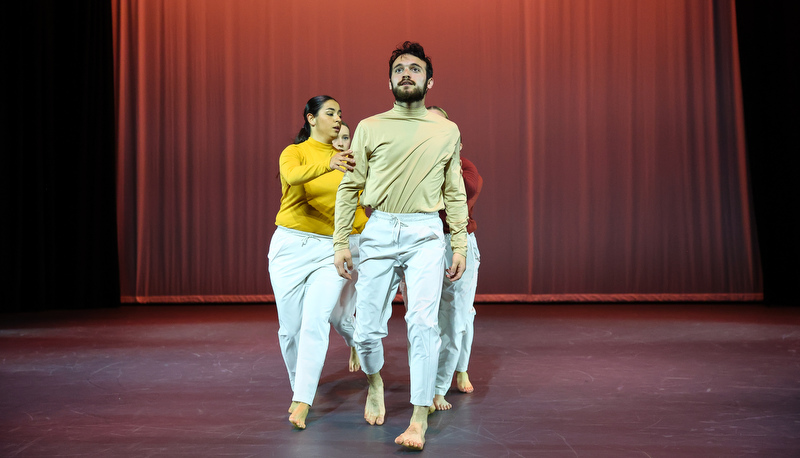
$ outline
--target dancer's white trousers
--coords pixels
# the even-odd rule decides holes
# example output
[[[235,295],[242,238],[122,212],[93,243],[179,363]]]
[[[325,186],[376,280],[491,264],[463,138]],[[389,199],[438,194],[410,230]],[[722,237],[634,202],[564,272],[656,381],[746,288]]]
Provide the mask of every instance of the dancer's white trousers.
[[[342,308],[336,308],[347,281],[339,276],[333,263],[332,237],[299,231],[278,226],[272,238],[268,254],[270,279],[275,297],[279,321],[279,342],[293,392],[293,401],[306,403],[312,406],[328,347],[331,320],[337,332],[344,333],[345,342],[352,342],[352,304],[340,304]]]
[[[358,270],[355,334],[354,338],[364,372],[370,375],[380,371],[384,363],[384,353],[381,339],[388,335],[388,321],[391,315],[392,304],[402,273],[405,277],[408,293],[408,308],[406,315],[411,394],[410,401],[414,406],[430,406],[433,398],[440,342],[438,323],[438,307],[442,286],[441,280],[445,267],[445,251],[441,220],[437,213],[396,214],[374,211],[361,235],[360,244],[361,259]]]
[[[342,336],[348,347],[355,347],[353,339],[355,322],[356,291],[355,287],[358,277],[358,268],[360,257],[360,252],[359,248],[360,234],[350,234],[350,247],[352,262],[351,279],[346,281],[342,289],[337,303],[334,308],[330,318],[330,322],[338,334]]]
[[[438,318],[440,328],[441,346],[439,354],[435,394],[440,395],[446,394],[452,382],[454,371],[466,372],[472,347],[474,315],[475,317],[474,303],[480,260],[480,255],[475,235],[471,232],[468,237],[466,268],[462,276],[458,281],[452,282],[444,275],[442,294]],[[446,234],[446,259],[452,259],[452,250],[450,246],[450,234]]]

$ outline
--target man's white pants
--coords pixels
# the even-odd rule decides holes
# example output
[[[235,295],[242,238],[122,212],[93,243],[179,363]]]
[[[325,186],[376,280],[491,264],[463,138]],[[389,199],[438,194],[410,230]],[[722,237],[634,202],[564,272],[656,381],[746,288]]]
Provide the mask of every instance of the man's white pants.
[[[388,335],[388,321],[391,315],[392,303],[403,272],[407,286],[408,306],[405,318],[407,324],[408,358],[410,371],[411,403],[416,406],[430,406],[433,398],[440,342],[438,323],[438,308],[442,285],[441,279],[446,265],[445,257],[444,236],[438,213],[397,214],[374,211],[361,235],[360,250],[359,278],[356,284],[357,296],[355,331],[354,338],[364,372],[370,375],[380,371],[384,363],[382,338]]]
[[[333,263],[332,237],[299,231],[278,226],[272,238],[268,252],[270,278],[275,297],[279,321],[279,343],[288,373],[294,401],[312,405],[327,352],[330,330],[330,320],[346,281],[339,276]]]
[[[473,308],[480,262],[480,256],[475,235],[471,233],[468,237],[466,268],[462,276],[458,281],[452,282],[444,275],[442,294],[438,318],[440,328],[441,344],[439,355],[435,395],[445,395],[450,387],[455,369],[462,372],[467,370],[472,343],[474,318],[475,312]],[[450,245],[450,234],[446,234],[446,256],[452,257],[452,251]]]

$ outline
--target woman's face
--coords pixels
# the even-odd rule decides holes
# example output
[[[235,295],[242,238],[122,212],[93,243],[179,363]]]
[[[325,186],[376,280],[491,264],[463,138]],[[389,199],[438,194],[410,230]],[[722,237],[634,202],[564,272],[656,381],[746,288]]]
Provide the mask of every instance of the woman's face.
[[[311,135],[314,139],[324,143],[330,143],[339,136],[341,124],[341,110],[339,104],[334,100],[328,100],[321,107],[316,116],[309,114],[308,118],[311,129]]]
[[[341,125],[338,136],[332,143],[335,148],[340,151],[344,151],[349,149],[351,144],[350,130],[348,126],[344,125]]]

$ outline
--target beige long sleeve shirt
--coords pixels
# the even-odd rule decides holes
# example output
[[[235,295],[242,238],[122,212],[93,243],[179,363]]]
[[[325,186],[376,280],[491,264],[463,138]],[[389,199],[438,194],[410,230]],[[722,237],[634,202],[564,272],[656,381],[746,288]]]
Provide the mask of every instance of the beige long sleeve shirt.
[[[362,189],[361,204],[380,211],[394,213],[425,213],[446,210],[453,252],[466,255],[467,236],[466,229],[468,218],[465,189],[461,172],[459,151],[460,133],[456,124],[438,115],[429,113],[425,107],[411,109],[395,104],[391,110],[363,120],[356,129],[351,148],[356,162],[354,171],[346,173],[339,186],[336,198],[334,244],[334,251],[350,248],[348,236],[352,230],[354,214],[358,201],[358,194]]]

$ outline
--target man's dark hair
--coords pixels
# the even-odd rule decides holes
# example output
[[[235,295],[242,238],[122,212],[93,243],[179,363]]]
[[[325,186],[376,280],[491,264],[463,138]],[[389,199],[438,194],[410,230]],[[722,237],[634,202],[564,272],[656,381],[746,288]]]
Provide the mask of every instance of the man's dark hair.
[[[405,54],[413,55],[426,63],[426,81],[432,78],[433,72],[432,61],[430,57],[425,55],[423,46],[418,43],[409,41],[405,41],[394,50],[389,61],[389,66],[390,76],[391,78],[393,64],[399,57]]]

